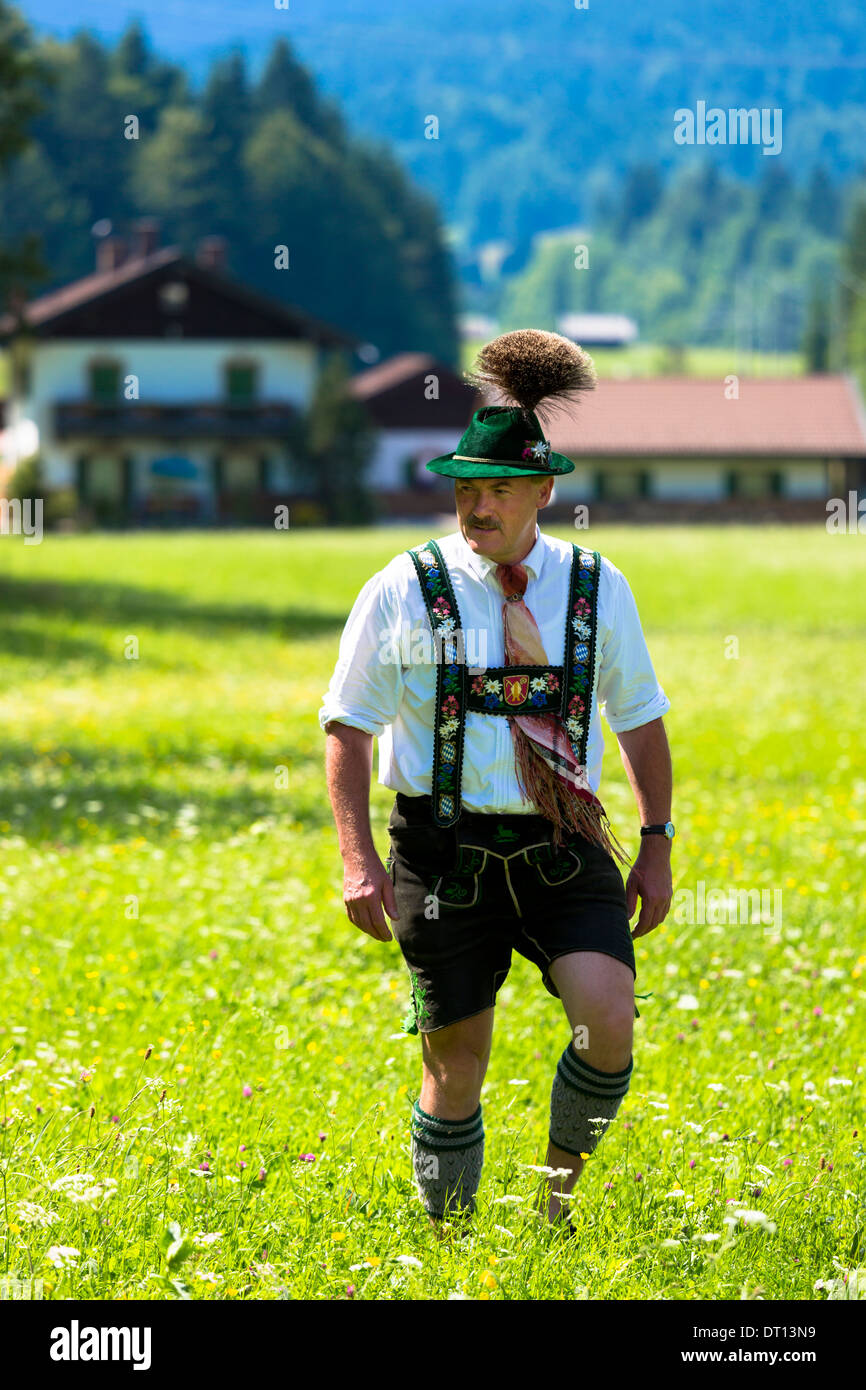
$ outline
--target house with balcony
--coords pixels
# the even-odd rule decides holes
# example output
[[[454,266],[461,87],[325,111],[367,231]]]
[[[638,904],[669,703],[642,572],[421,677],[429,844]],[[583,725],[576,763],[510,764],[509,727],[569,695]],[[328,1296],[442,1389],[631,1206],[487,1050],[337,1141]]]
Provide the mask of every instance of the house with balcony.
[[[354,348],[357,341],[339,329],[254,291],[227,275],[225,240],[206,237],[189,257],[176,246],[159,246],[157,222],[142,218],[129,239],[109,235],[98,242],[95,272],[32,300],[0,319],[0,339],[8,355],[10,390],[5,404],[2,455],[7,477],[19,461],[38,454],[46,492],[70,488],[99,521],[139,524],[171,518],[202,522],[261,519],[266,508],[292,492],[293,439],[300,414],[308,405],[325,351]]]

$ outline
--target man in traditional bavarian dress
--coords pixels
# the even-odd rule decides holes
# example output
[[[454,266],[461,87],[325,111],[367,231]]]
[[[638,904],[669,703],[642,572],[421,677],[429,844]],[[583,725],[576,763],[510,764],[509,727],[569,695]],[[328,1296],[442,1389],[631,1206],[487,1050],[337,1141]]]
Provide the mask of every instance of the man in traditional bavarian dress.
[[[554,479],[575,466],[546,442],[536,409],[572,399],[596,384],[593,362],[577,345],[557,334],[523,329],[502,335],[484,347],[469,381],[496,390],[510,403],[478,409],[454,453],[429,462],[429,470],[454,478],[458,530],[403,552],[363,585],[344,629],[337,666],[320,711],[329,789],[344,865],[344,900],[350,921],[376,940],[391,940],[386,912],[410,973],[412,1007],[404,1028],[422,1036],[422,1086],[410,1122],[414,1181],[431,1224],[473,1212],[485,1153],[481,1092],[491,1048],[495,1002],[515,950],[539,967],[546,991],[562,1001],[572,1035],[553,1068],[543,1205],[548,1218],[570,1230],[567,1203],[575,1181],[621,1105],[632,1077],[635,964],[633,942],[663,922],[671,902],[671,760],[662,717],[670,705],[654,674],[629,585],[620,571],[599,553],[541,534],[536,515],[550,500]],[[641,821],[640,849],[625,885],[615,859],[627,862],[598,799],[603,744],[600,711],[616,734]],[[379,738],[379,780],[397,793],[389,824],[391,855],[383,866],[370,833],[369,802],[373,736]]]

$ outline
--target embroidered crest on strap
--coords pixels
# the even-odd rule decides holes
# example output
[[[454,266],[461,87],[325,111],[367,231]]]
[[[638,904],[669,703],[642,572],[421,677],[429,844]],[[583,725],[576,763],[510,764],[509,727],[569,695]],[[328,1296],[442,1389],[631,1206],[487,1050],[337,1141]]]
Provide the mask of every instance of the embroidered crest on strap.
[[[488,668],[484,673],[470,677],[467,708],[474,712],[510,717],[516,712],[538,714],[561,712],[564,667],[553,667],[548,670],[533,666],[515,666],[500,668]]]
[[[459,821],[466,710],[497,716],[558,713],[563,717],[570,744],[581,767],[585,766],[594,677],[600,554],[573,545],[565,640],[565,665],[556,667],[514,666],[487,669],[484,673],[469,677],[460,642],[448,642],[449,633],[462,633],[459,611],[447,567],[435,540],[408,550],[419,580],[435,642],[441,642],[441,658],[437,664],[436,714],[432,777],[433,820],[438,826],[449,827]]]

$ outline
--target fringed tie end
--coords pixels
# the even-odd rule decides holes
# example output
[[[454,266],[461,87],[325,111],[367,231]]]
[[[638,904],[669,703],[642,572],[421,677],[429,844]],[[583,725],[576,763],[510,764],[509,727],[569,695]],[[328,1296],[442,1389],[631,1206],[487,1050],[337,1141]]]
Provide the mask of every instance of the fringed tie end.
[[[626,866],[632,863],[614,834],[602,804],[591,792],[575,791],[564,783],[535,752],[532,742],[513,720],[512,729],[517,777],[522,796],[535,805],[539,814],[553,824],[553,845],[560,845],[566,832],[580,835]]]

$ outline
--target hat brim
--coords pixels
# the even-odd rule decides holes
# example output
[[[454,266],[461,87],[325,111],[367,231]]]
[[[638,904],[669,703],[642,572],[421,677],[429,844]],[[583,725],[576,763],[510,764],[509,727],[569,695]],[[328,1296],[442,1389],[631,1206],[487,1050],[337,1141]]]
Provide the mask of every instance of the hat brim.
[[[523,476],[534,477],[557,476],[574,471],[575,465],[567,456],[551,451],[549,458],[549,466],[544,469],[533,469],[515,461],[511,463],[504,461],[483,462],[455,459],[453,453],[435,458],[425,465],[428,470],[439,475],[456,478],[477,477],[514,477]]]

